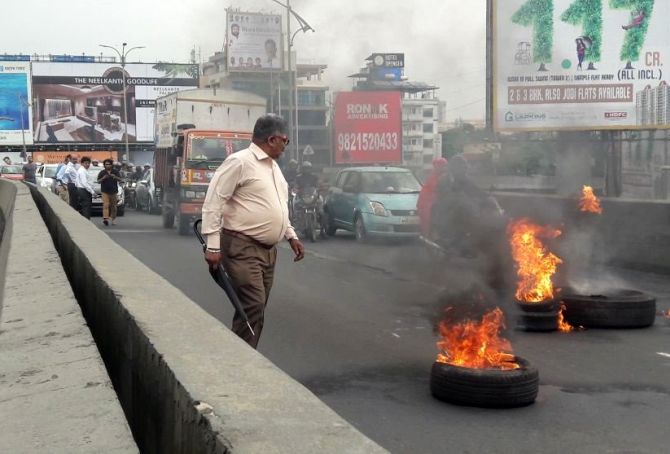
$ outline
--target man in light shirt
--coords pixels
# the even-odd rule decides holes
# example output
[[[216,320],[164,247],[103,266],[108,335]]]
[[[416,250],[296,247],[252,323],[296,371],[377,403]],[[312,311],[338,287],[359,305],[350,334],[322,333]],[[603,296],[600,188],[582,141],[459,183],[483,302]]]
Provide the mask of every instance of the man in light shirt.
[[[71,155],[69,153],[64,159],[63,163],[60,163],[57,168],[56,175],[57,186],[56,186],[58,194],[62,200],[69,204],[69,195],[68,191],[67,186],[69,179],[66,173],[67,166],[70,162]]]
[[[90,219],[91,213],[92,198],[95,194],[95,190],[93,188],[89,177],[88,170],[91,164],[91,160],[90,157],[84,156],[81,160],[81,165],[77,170],[77,178],[75,182],[77,188],[77,192],[79,200],[80,208],[79,212],[87,219]]]
[[[76,182],[78,178],[77,167],[78,169],[78,160],[79,158],[77,154],[72,154],[68,163],[65,168],[64,181],[66,181],[68,192],[68,197],[70,206],[75,210],[79,211],[80,207],[77,187]]]
[[[212,269],[222,262],[230,277],[255,334],[251,333],[242,318],[237,313],[233,320],[232,330],[253,348],[257,347],[264,321],[264,312],[272,285],[277,254],[276,244],[284,238],[288,241],[295,255],[294,262],[304,259],[304,249],[289,221],[288,210],[288,185],[276,161],[282,154],[289,142],[286,123],[281,117],[274,115],[265,115],[256,122],[250,147],[229,156],[217,170],[209,186],[203,208],[202,232],[207,240],[205,259]]]

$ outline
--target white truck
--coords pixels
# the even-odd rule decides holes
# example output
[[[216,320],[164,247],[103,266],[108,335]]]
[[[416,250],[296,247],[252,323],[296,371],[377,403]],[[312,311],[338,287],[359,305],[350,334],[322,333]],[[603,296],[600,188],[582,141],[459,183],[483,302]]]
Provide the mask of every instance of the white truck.
[[[172,228],[176,221],[179,235],[188,234],[191,223],[200,217],[207,187],[215,171],[230,154],[248,147],[256,120],[267,112],[267,100],[255,94],[227,89],[195,89],[173,93],[156,99],[155,127],[154,180],[155,194],[151,195],[154,208],[160,207],[165,228]]]

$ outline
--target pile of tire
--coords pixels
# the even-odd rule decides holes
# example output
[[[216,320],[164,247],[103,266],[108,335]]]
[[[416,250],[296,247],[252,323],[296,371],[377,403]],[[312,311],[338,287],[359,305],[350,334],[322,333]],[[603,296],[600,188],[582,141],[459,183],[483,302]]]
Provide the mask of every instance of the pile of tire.
[[[558,301],[554,299],[548,301],[537,303],[533,303],[517,302],[520,312],[517,322],[517,329],[530,332],[550,332],[558,330],[558,315],[560,308]]]
[[[512,370],[492,369],[475,369],[456,366],[440,362],[433,363],[430,379],[430,386],[431,394],[436,398],[443,401],[458,405],[491,408],[509,408],[526,406],[532,404],[536,399],[539,387],[539,371],[527,361],[516,356],[514,361],[521,367]]]
[[[652,296],[641,291],[625,289],[615,289],[589,294],[580,294],[570,289],[565,289],[561,298],[565,307],[564,315],[567,322],[574,326],[580,326],[598,328],[645,328],[654,324],[656,313],[656,299]]]

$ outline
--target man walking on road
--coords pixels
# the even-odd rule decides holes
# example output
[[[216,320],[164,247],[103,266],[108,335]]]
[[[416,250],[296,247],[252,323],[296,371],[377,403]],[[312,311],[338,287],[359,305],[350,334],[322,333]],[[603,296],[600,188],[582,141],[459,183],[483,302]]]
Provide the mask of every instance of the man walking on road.
[[[36,184],[36,175],[37,167],[33,160],[32,156],[28,156],[28,163],[24,164],[22,169],[24,176],[24,180],[33,184]]]
[[[118,170],[113,168],[113,163],[112,159],[105,159],[103,162],[104,170],[100,171],[97,177],[97,181],[101,184],[101,191],[103,203],[103,223],[105,226],[109,225],[109,220],[114,226],[117,213],[118,191],[118,182],[123,180],[122,179]]]
[[[85,155],[81,160],[81,165],[77,171],[77,177],[76,184],[80,207],[79,211],[86,219],[90,219],[91,213],[92,198],[95,194],[95,190],[93,188],[89,179],[88,170],[91,164],[91,159]]]
[[[64,159],[64,161],[58,165],[56,173],[57,189],[58,194],[62,200],[69,204],[69,196],[67,186],[69,180],[67,174],[66,175],[67,166],[70,162],[71,155],[69,153]]]
[[[289,221],[288,212],[288,186],[276,161],[282,154],[289,141],[286,122],[277,115],[265,115],[257,120],[254,128],[252,143],[249,148],[230,155],[217,170],[209,186],[203,208],[202,232],[207,240],[205,259],[211,268],[217,267],[221,261],[230,277],[255,334],[254,336],[238,313],[234,316],[232,330],[254,348],[258,345],[264,321],[264,312],[272,285],[277,254],[276,244],[287,238],[297,261],[304,259],[304,249]]]

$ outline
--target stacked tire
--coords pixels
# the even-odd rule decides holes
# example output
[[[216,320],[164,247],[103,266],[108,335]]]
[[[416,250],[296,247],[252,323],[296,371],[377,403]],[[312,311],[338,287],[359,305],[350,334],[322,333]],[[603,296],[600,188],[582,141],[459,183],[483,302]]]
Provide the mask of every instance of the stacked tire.
[[[550,332],[558,330],[558,319],[559,305],[556,299],[539,303],[517,303],[521,312],[518,319],[518,327],[522,330],[532,332]]]

